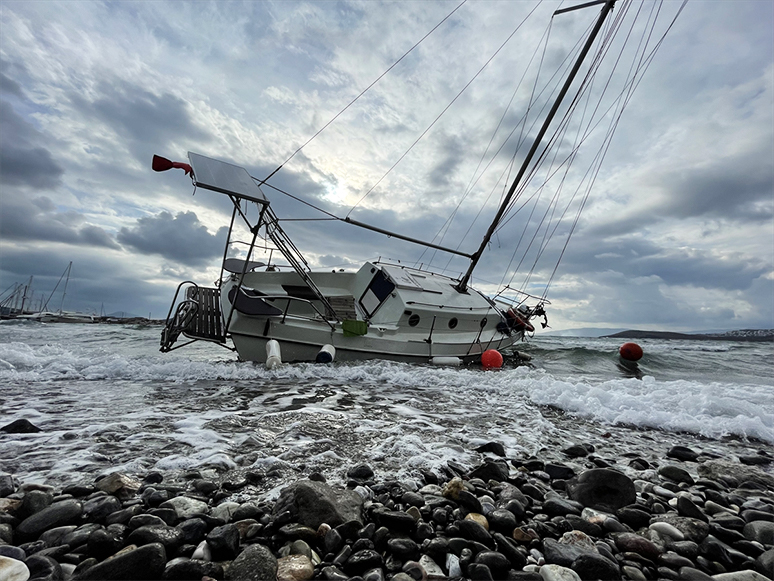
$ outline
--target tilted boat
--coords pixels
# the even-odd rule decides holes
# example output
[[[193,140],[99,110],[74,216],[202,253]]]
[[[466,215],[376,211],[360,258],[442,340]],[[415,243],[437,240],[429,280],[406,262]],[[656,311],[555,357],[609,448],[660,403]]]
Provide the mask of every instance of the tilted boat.
[[[423,268],[377,261],[366,262],[355,272],[313,270],[283,229],[261,187],[266,181],[253,178],[245,168],[191,152],[188,163],[174,162],[154,155],[153,168],[156,172],[178,167],[190,175],[195,187],[226,195],[234,205],[220,276],[214,287],[204,287],[188,280],[179,285],[162,333],[161,350],[166,352],[198,340],[212,341],[228,347],[229,338],[242,360],[264,362],[278,345],[283,361],[328,361],[334,352],[337,360],[383,359],[421,363],[436,360],[476,361],[487,350],[505,351],[534,330],[533,321],[540,316],[546,326],[545,297],[522,294],[508,301],[501,295],[489,296],[470,286],[470,277],[522,184],[523,177],[532,173],[533,161],[546,156],[540,145],[616,0],[602,0],[555,12],[564,12],[595,4],[604,4],[518,172],[475,253],[464,253],[345,218],[347,223],[467,258],[470,266],[462,277],[454,278]],[[253,261],[257,243],[265,237],[289,264],[284,270],[275,264]],[[245,256],[228,257],[234,237],[235,220],[242,220],[252,234]],[[175,344],[182,334],[189,341]],[[248,205],[258,210],[247,213]]]

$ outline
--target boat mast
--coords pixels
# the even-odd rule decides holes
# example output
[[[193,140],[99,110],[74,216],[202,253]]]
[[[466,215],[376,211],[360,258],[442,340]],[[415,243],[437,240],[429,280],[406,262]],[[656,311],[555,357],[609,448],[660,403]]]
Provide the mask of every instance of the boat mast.
[[[67,287],[69,282],[71,268],[72,266],[72,261],[70,261],[67,270],[66,276],[67,276],[64,287],[59,312],[60,316],[63,312],[63,306],[66,294]]]
[[[471,262],[468,269],[455,289],[462,293],[466,292],[468,283],[473,272],[504,214],[518,186],[540,145],[542,140],[570,87],[605,20],[617,0],[599,0],[569,8],[555,11],[553,15],[605,2],[596,23],[578,57],[563,86],[534,141],[495,217],[484,237],[478,250],[472,255]]]

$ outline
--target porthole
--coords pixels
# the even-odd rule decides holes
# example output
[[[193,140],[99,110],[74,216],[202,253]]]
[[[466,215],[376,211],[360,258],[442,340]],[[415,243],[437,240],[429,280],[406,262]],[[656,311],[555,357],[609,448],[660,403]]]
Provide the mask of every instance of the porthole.
[[[458,319],[456,317],[449,320],[448,325],[449,328],[452,329],[456,328],[456,327],[458,323]]]
[[[483,329],[486,325],[488,321],[486,317],[485,317],[481,320],[480,325],[480,327]]]
[[[420,316],[417,314],[413,314],[409,317],[408,322],[409,326],[414,327],[418,325],[420,321]]]

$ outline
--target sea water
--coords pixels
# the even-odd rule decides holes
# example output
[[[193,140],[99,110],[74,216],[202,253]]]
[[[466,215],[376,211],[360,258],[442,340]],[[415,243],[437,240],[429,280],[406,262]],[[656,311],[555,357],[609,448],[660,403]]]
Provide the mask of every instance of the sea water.
[[[616,464],[635,456],[658,462],[672,445],[685,445],[712,456],[734,460],[739,456],[771,451],[774,440],[774,343],[641,340],[645,355],[635,368],[621,365],[617,353],[621,339],[535,337],[517,348],[532,356],[532,366],[487,371],[474,367],[441,367],[382,362],[283,365],[273,370],[238,360],[235,352],[203,342],[166,354],[158,353],[159,327],[2,322],[0,326],[0,426],[24,418],[42,430],[32,434],[0,434],[0,471],[14,473],[21,481],[61,485],[87,481],[117,470],[141,476],[155,470],[178,475],[195,469],[209,476],[237,479],[248,470],[267,475],[264,493],[316,471],[335,483],[344,481],[347,468],[365,461],[382,477],[411,478],[421,470],[441,470],[450,461],[472,468],[484,458],[474,448],[491,441],[502,443],[509,458],[563,459],[561,451],[574,443],[592,443],[596,456]]]

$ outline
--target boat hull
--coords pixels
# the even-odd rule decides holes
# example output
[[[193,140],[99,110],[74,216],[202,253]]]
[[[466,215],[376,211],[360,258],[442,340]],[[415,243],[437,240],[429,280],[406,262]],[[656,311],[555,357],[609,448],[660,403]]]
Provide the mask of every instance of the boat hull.
[[[380,338],[367,336],[354,338],[344,337],[342,333],[314,333],[302,328],[288,327],[284,333],[274,332],[266,336],[231,331],[231,338],[241,360],[265,363],[267,356],[266,345],[269,340],[275,340],[280,344],[282,362],[314,362],[323,345],[332,345],[335,349],[335,361],[358,361],[378,359],[412,363],[428,363],[433,357],[455,357],[467,362],[476,361],[486,349],[502,350],[512,346],[521,336],[515,333],[509,337],[505,335],[484,342],[450,343],[427,343],[421,340]],[[258,327],[262,326],[256,321]],[[290,337],[282,335],[294,335]]]

